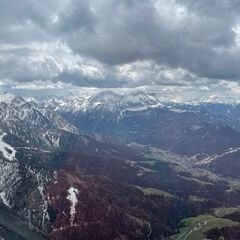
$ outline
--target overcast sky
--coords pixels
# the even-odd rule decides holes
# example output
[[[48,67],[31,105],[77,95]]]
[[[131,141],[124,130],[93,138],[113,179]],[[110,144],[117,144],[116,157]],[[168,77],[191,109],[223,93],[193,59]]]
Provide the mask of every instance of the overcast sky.
[[[20,92],[33,91],[40,93],[47,91],[79,91],[112,88],[120,90],[129,88],[134,89],[138,88],[156,92],[163,95],[187,97],[191,96],[200,97],[205,96],[238,97],[240,90],[240,0],[235,0],[20,0],[0,0],[0,89]]]

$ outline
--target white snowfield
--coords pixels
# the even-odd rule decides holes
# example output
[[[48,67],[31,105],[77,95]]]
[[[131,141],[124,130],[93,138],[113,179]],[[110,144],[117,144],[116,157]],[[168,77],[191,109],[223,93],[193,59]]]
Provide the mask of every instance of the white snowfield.
[[[5,159],[10,160],[8,161],[13,161],[17,158],[15,158],[16,150],[11,146],[5,142],[4,142],[3,138],[8,134],[4,133],[1,133],[0,138],[0,151]]]
[[[68,190],[68,194],[67,199],[71,202],[71,206],[70,210],[71,220],[70,218],[71,225],[73,225],[76,211],[76,206],[78,202],[77,197],[78,191],[79,190],[73,187],[70,187]]]

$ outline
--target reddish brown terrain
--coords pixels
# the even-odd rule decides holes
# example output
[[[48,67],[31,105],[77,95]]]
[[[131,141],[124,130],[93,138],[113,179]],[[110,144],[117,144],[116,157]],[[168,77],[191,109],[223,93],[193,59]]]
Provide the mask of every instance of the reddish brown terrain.
[[[49,240],[72,240],[82,239],[101,240],[120,239],[124,240],[131,239],[148,239],[153,230],[158,240],[163,236],[170,233],[171,229],[166,227],[165,223],[170,222],[171,215],[175,214],[175,219],[177,219],[173,200],[159,196],[148,196],[143,194],[143,192],[136,187],[121,183],[110,178],[101,176],[101,170],[109,171],[105,168],[111,168],[111,164],[107,164],[104,159],[85,156],[69,156],[64,166],[55,173],[55,177],[49,185],[46,193],[49,204],[49,212],[52,224],[49,236]],[[118,161],[112,172],[120,175],[126,165],[119,160],[110,159],[113,161]],[[69,190],[74,188],[74,194],[77,200],[74,207],[74,214],[71,214],[73,202],[69,198]],[[92,168],[91,175],[85,164],[89,163],[92,167],[93,161],[96,161],[97,169]],[[126,176],[122,175],[123,179]]]

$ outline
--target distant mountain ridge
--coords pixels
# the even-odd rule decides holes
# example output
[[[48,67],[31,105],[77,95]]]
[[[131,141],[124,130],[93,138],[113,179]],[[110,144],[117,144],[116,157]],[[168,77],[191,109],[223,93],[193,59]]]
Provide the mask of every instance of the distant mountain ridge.
[[[49,108],[54,109],[65,119],[79,129],[88,134],[96,134],[103,139],[117,139],[123,143],[136,142],[142,144],[148,144],[182,154],[193,155],[200,153],[214,154],[231,147],[236,147],[240,144],[239,137],[240,123],[238,120],[236,111],[238,106],[222,104],[200,103],[189,104],[169,102],[160,102],[156,95],[138,91],[125,94],[119,94],[109,91],[105,91],[96,94],[86,99],[80,98],[56,100],[51,99],[43,102],[44,108]],[[189,148],[190,143],[195,143]],[[236,115],[230,115],[231,112]],[[225,138],[221,138],[224,134]]]
[[[89,97],[90,98],[79,97],[67,98],[63,99],[51,98],[49,100],[42,102],[45,106],[58,111],[65,112],[72,112],[83,111],[85,112],[94,110],[99,109],[105,110],[111,112],[119,112],[125,109],[136,109],[141,108],[139,109],[150,107],[157,107],[162,105],[158,99],[154,94],[150,94],[140,91],[136,91],[131,93],[125,94],[118,94],[114,92],[110,91],[103,91]]]
[[[120,94],[110,91],[104,91],[87,98],[82,97],[64,98],[51,98],[44,101],[30,100],[25,100],[24,98],[7,93],[0,95],[0,101],[1,115],[0,126],[12,134],[18,135],[18,132],[25,131],[27,135],[28,126],[42,126],[40,142],[45,141],[49,146],[56,144],[59,133],[44,132],[43,128],[58,129],[57,132],[64,130],[77,133],[78,131],[88,134],[97,134],[102,140],[118,138],[121,143],[127,143],[133,141],[143,144],[148,144],[162,148],[182,154],[193,155],[200,153],[207,153],[212,154],[220,152],[231,147],[238,147],[239,143],[240,121],[240,108],[238,105],[217,103],[187,104],[166,103],[160,102],[156,95],[140,91],[136,91],[125,94]],[[189,141],[196,143],[190,148],[186,147]],[[33,142],[38,138],[31,131]],[[15,125],[20,125],[25,126],[21,129]],[[226,138],[221,138],[223,133]],[[211,146],[207,145],[211,142]]]

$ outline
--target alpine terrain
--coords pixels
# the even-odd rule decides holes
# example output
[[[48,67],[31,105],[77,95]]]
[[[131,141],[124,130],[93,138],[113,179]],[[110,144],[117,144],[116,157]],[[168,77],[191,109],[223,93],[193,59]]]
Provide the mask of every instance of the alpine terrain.
[[[103,91],[88,97],[68,97],[64,98],[52,97],[29,99],[7,93],[0,94],[0,172],[0,235],[2,239],[50,239],[63,240],[101,239],[105,240],[152,239],[219,239],[221,235],[225,239],[240,239],[240,178],[239,173],[240,167],[240,113],[238,104],[196,102],[182,103],[161,101],[156,95],[138,91],[125,94],[119,94],[109,91]]]

